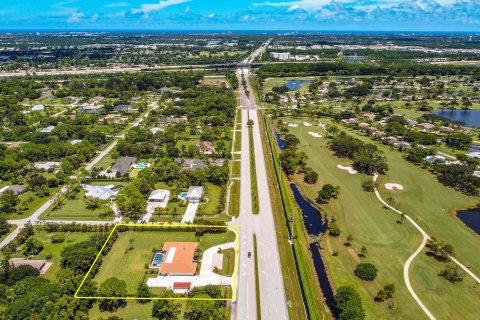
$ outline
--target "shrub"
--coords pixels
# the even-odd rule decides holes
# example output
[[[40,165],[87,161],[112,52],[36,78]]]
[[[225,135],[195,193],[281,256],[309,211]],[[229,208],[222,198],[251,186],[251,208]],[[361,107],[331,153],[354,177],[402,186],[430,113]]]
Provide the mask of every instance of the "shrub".
[[[21,280],[27,277],[36,276],[34,277],[39,276],[39,271],[35,268],[29,265],[21,265],[11,270],[9,278],[10,280],[16,282]]]
[[[63,243],[65,240],[65,236],[63,234],[59,233],[60,234],[56,234],[52,235],[51,239],[51,243]]]
[[[372,264],[370,263],[361,263],[359,264],[358,264],[354,272],[354,274],[358,277],[363,280],[369,281],[373,281],[376,278],[378,269]]]
[[[318,178],[318,173],[311,168],[307,168],[307,169],[304,176],[304,182],[311,184],[313,184],[317,182]]]
[[[337,319],[342,320],[360,320],[365,319],[365,314],[362,306],[362,302],[360,296],[357,291],[353,288],[349,286],[342,286],[338,288],[337,292],[334,297],[334,301],[336,310],[336,315]]]
[[[374,181],[372,180],[366,180],[362,182],[362,187],[364,191],[369,192],[374,192],[374,190],[376,186]]]
[[[462,270],[456,265],[447,265],[444,270],[442,270],[439,274],[439,275],[444,277],[444,278],[452,283],[459,282],[463,281],[464,276],[465,276]]]

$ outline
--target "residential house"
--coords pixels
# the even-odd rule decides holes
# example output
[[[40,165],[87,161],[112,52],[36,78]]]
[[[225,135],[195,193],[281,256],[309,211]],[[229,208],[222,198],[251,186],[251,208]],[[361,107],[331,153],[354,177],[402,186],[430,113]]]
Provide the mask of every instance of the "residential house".
[[[180,164],[180,169],[183,170],[192,170],[203,169],[207,168],[207,164],[202,160],[198,159],[186,159],[176,158],[175,161]]]
[[[35,105],[31,108],[31,111],[44,111],[45,109],[45,107],[43,105],[39,104]]]
[[[439,162],[440,163],[445,163],[446,159],[444,156],[435,155],[433,156],[428,156],[424,158],[424,160],[432,164]]]
[[[100,113],[100,112],[103,107],[104,106],[98,105],[91,105],[85,104],[81,106],[78,108],[79,112],[89,114],[96,114]]]
[[[50,133],[55,129],[55,126],[51,125],[41,129],[40,132],[43,133],[49,134]]]
[[[113,174],[122,176],[128,173],[132,165],[136,162],[137,158],[135,157],[120,157],[112,167],[111,170]]]
[[[2,194],[7,191],[12,193],[17,196],[23,194],[26,188],[26,185],[13,185],[11,186],[5,186],[0,189],[0,194]]]
[[[196,144],[196,145],[200,153],[207,155],[211,155],[214,154],[215,150],[213,146],[212,142],[208,141],[202,141]]]
[[[187,194],[186,198],[187,202],[192,203],[198,203],[202,201],[203,194],[204,188],[203,186],[191,186],[188,191]]]
[[[22,258],[12,258],[8,261],[14,268],[25,265],[28,265],[38,270],[40,274],[43,274],[48,270],[52,263],[48,262],[45,260],[34,260]]]
[[[117,195],[119,191],[123,186],[120,185],[118,186],[111,185],[107,186],[98,186],[82,184],[81,186],[85,191],[85,197],[89,198],[93,198],[103,200],[110,200],[116,198]]]
[[[70,142],[71,145],[75,145],[80,143],[84,140],[79,139],[75,139],[71,141]]]
[[[127,113],[131,111],[132,107],[131,105],[127,105],[123,104],[125,105],[118,105],[114,107],[114,111],[117,112],[125,112]]]
[[[417,125],[425,130],[423,131],[428,131],[434,128],[434,124],[423,122],[425,123],[420,123]]]
[[[41,170],[48,171],[60,168],[61,164],[60,162],[46,161],[48,162],[35,162],[34,165],[35,168]]]

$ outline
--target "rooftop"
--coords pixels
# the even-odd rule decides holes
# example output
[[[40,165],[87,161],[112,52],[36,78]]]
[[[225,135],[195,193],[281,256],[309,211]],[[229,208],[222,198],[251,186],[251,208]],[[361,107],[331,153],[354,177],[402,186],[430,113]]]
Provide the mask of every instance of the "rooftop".
[[[159,271],[162,274],[195,274],[197,267],[197,263],[193,261],[195,251],[198,246],[198,242],[166,242],[164,245],[162,250],[166,253],[165,258]]]

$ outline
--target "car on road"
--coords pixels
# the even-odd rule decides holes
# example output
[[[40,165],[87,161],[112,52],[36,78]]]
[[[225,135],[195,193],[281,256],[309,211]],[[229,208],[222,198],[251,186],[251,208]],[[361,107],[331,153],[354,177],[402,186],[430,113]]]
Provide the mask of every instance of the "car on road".
[[[248,252],[248,256],[247,254],[248,258],[251,258],[251,252]]]

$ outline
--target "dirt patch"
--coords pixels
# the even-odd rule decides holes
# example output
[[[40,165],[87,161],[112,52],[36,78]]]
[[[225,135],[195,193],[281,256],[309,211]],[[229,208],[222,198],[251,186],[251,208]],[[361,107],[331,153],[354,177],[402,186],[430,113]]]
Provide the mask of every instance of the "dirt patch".
[[[348,246],[347,251],[351,256],[352,256],[356,263],[360,263],[361,261],[360,257],[359,256],[353,248],[349,247]]]

